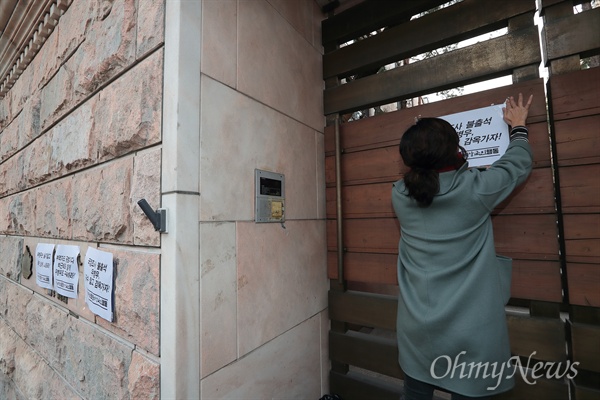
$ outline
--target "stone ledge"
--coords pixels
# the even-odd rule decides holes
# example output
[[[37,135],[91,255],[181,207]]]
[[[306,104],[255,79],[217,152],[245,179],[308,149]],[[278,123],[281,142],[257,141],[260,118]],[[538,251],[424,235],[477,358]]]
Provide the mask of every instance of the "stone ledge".
[[[1,42],[8,43],[5,47],[9,50],[3,54],[0,60],[1,73],[0,78],[0,100],[4,97],[30,63],[57,25],[60,18],[71,4],[72,0],[41,0],[30,3],[34,5],[23,11],[22,5],[27,3],[17,3],[13,14],[1,36]]]

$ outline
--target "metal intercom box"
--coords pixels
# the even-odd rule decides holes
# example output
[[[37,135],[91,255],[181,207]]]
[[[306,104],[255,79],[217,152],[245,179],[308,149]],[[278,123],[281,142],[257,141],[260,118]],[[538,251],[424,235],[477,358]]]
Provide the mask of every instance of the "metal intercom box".
[[[285,179],[283,174],[255,169],[255,191],[256,195],[255,206],[255,222],[285,222]]]

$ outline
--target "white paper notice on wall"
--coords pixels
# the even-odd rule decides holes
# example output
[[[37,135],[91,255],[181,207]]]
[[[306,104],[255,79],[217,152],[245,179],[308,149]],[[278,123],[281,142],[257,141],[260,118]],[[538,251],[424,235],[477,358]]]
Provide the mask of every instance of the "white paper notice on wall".
[[[37,285],[43,288],[49,289],[53,289],[53,280],[52,259],[54,248],[54,244],[49,244],[39,243],[36,247],[36,281]]]
[[[481,167],[488,166],[497,160],[505,153],[509,143],[509,136],[508,125],[504,122],[502,109],[505,105],[501,104],[439,117],[449,122],[454,127],[458,134],[460,139],[460,145],[467,149],[469,167]]]
[[[57,293],[69,298],[77,298],[79,275],[78,264],[77,260],[80,252],[79,246],[67,245],[57,245],[54,260],[54,286]]]
[[[90,311],[110,322],[113,320],[112,304],[113,284],[113,253],[102,251],[89,247],[86,253],[84,264],[84,284],[86,293],[85,296]]]

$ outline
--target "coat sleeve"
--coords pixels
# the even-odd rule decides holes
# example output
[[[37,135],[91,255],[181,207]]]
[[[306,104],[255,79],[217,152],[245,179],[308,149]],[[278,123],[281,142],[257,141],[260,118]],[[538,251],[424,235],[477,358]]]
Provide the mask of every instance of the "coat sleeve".
[[[532,168],[532,151],[527,139],[527,130],[523,127],[516,127],[511,132],[511,141],[504,155],[498,160],[488,169],[479,173],[475,181],[474,193],[489,211],[493,210],[497,205],[505,199],[513,192],[515,188],[526,180],[530,173]]]

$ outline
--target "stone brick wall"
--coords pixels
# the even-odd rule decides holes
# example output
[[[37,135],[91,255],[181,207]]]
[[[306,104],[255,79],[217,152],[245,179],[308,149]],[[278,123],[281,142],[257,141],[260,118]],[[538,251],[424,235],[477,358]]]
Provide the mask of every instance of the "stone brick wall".
[[[0,398],[34,398],[38,399],[83,398],[97,399],[158,398],[160,389],[159,314],[160,238],[136,204],[143,197],[156,208],[160,203],[162,89],[164,29],[164,1],[115,0],[111,1],[73,0],[50,36],[4,98],[0,99]],[[82,260],[89,246],[113,253],[115,262],[114,321],[110,323],[89,312],[84,299],[82,264],[80,268],[79,298],[66,300],[36,285],[35,275],[28,272],[32,256],[38,243],[79,245]]]

